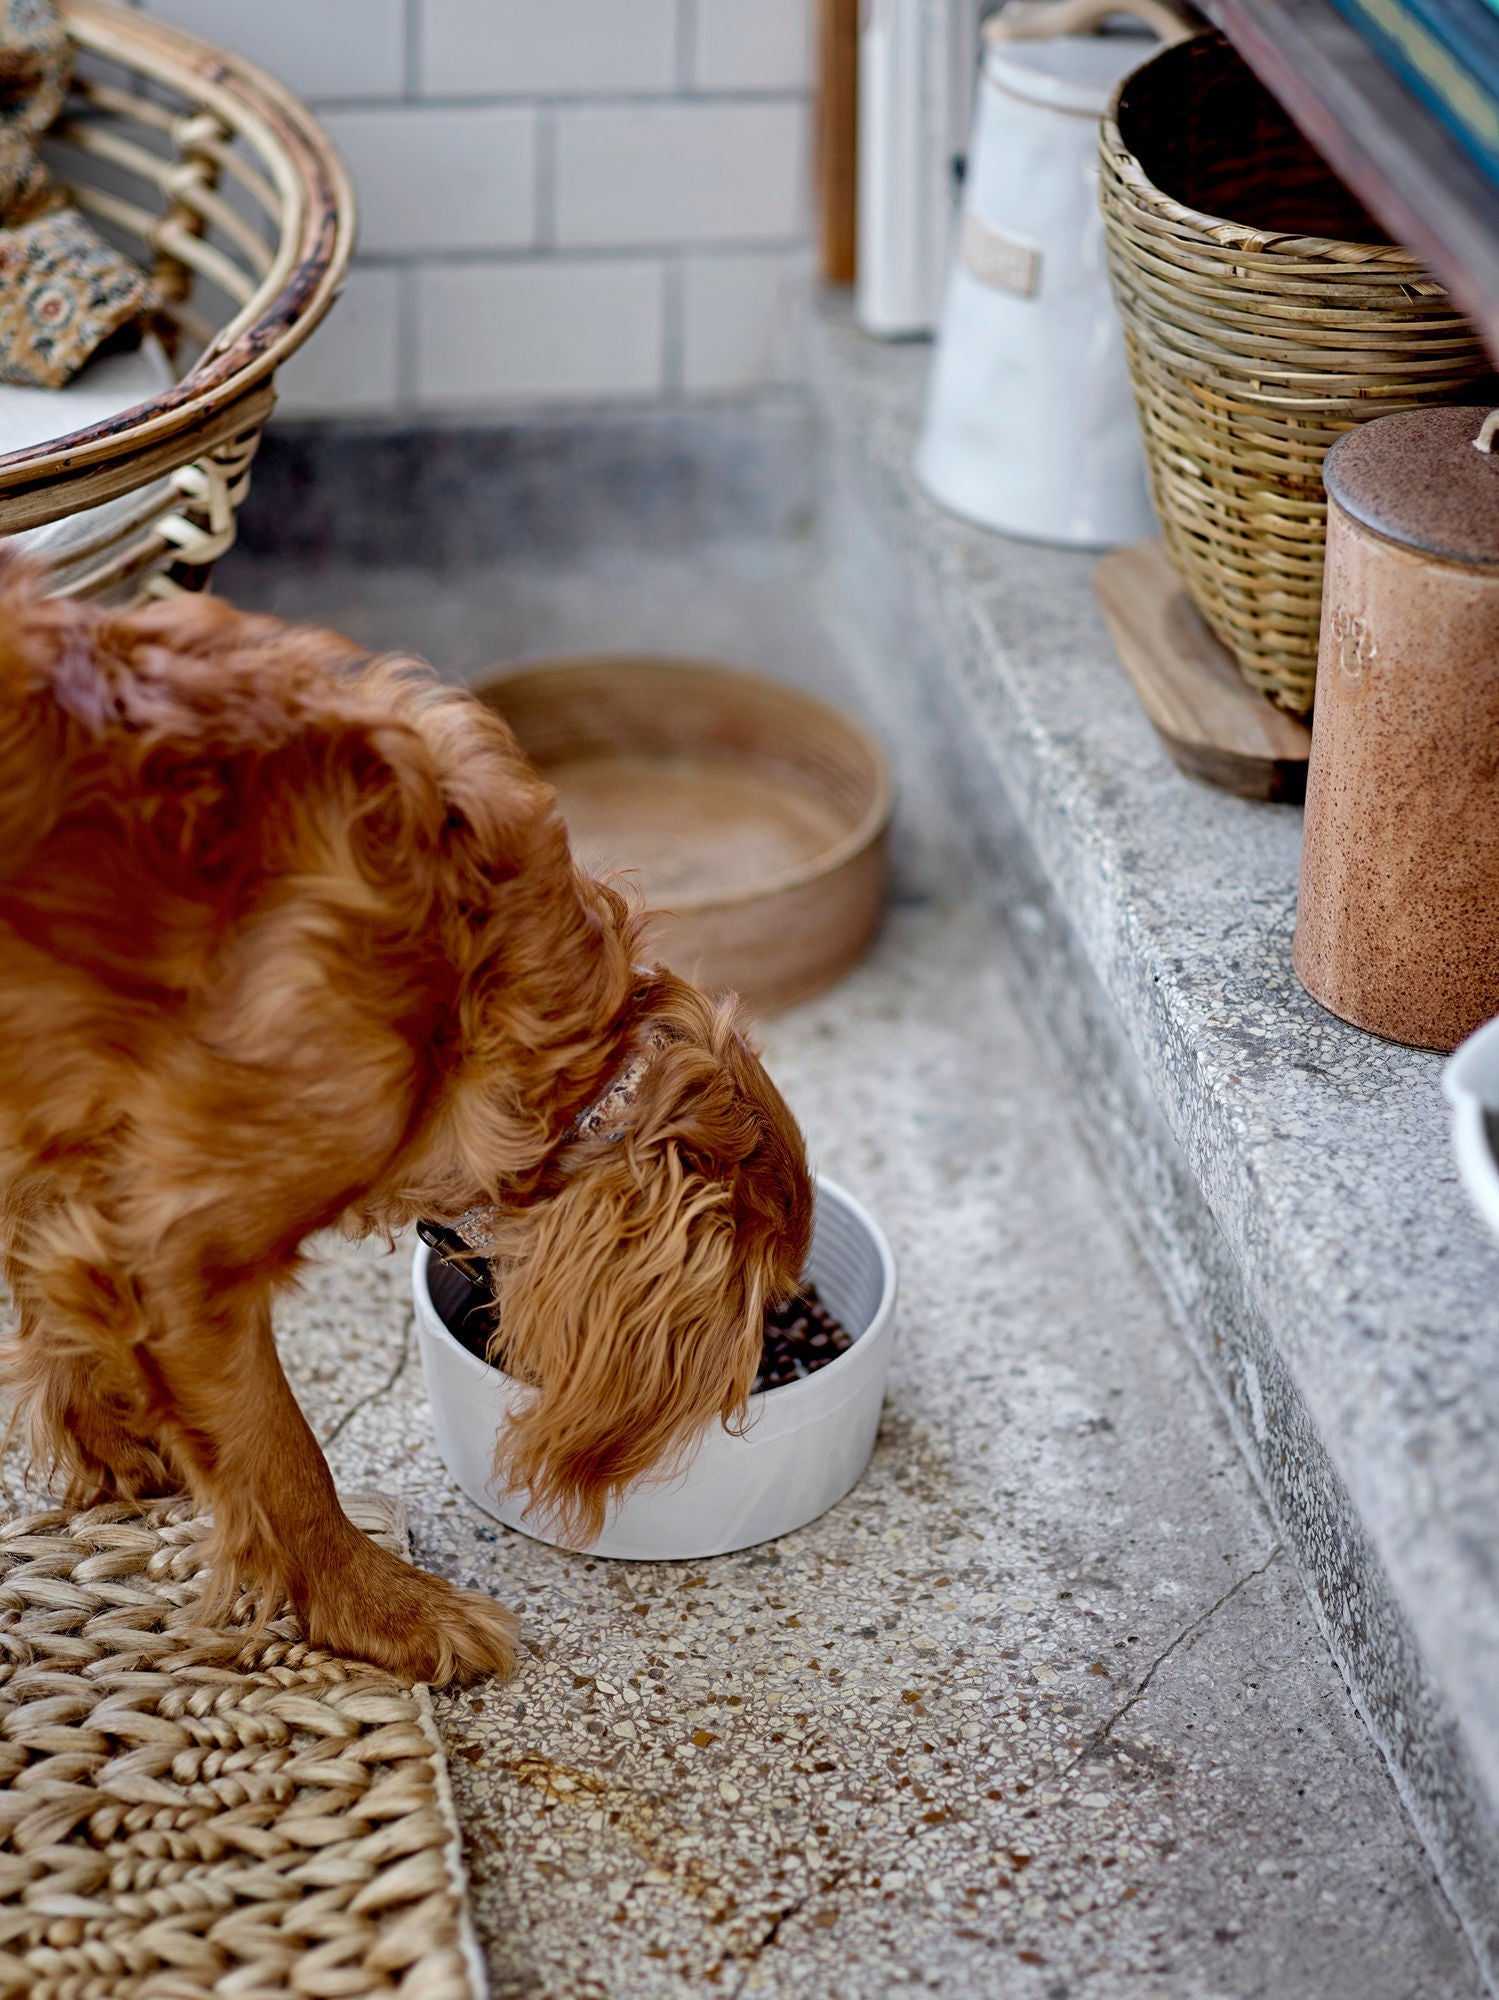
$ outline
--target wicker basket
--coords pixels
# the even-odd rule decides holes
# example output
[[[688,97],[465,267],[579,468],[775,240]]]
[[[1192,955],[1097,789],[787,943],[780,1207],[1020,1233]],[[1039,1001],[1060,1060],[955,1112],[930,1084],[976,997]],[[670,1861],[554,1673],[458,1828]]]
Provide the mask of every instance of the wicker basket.
[[[1337,436],[1358,423],[1426,401],[1480,401],[1473,384],[1492,368],[1475,331],[1454,311],[1443,288],[1407,253],[1392,245],[1219,35],[1203,35],[1164,51],[1125,80],[1101,129],[1101,186],[1110,268],[1146,443],[1153,495],[1169,550],[1194,601],[1254,686],[1297,715],[1313,707],[1326,512],[1320,463]]]
[[[46,147],[48,159],[84,210],[151,274],[162,309],[160,331],[180,379],[162,393],[110,421],[0,458],[0,534],[16,533],[139,493],[144,504],[111,509],[85,554],[56,580],[72,594],[114,598],[203,586],[213,561],[230,546],[261,429],[274,404],[274,372],[320,321],[335,296],[351,254],[354,220],[352,190],[330,143],[305,108],[277,82],[244,60],[140,13],[102,0],[62,0],[61,11],[80,54],[70,106]]]

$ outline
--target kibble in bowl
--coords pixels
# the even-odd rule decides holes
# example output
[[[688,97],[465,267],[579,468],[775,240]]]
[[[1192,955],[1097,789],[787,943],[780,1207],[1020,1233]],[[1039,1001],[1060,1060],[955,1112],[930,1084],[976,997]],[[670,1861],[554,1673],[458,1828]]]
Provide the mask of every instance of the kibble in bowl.
[[[839,1186],[819,1176],[806,1293],[788,1312],[770,1316],[760,1379],[742,1435],[710,1427],[691,1461],[674,1479],[641,1482],[618,1501],[590,1554],[639,1560],[699,1558],[743,1548],[788,1533],[824,1512],[852,1487],[866,1466],[877,1431],[893,1339],[897,1271],[888,1241],[869,1213]],[[440,1454],[460,1489],[491,1516],[546,1541],[562,1541],[547,1525],[528,1516],[526,1494],[495,1494],[490,1487],[496,1434],[507,1413],[531,1391],[482,1358],[483,1330],[477,1319],[464,1326],[464,1308],[439,1284],[455,1332],[438,1309],[427,1276],[437,1260],[424,1242],[414,1257],[413,1284],[419,1345]]]

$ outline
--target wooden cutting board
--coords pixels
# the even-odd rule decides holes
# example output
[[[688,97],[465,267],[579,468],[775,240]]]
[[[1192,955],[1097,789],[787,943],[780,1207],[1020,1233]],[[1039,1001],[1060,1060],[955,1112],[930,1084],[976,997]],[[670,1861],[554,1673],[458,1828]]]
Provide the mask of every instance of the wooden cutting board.
[[[1161,541],[1153,540],[1118,549],[1102,559],[1094,571],[1094,590],[1118,653],[1151,722],[1177,766],[1193,778],[1251,800],[1300,802],[1304,797],[1312,731],[1308,725],[1278,709],[1244,680],[1228,651],[1209,629],[1184,589]]]

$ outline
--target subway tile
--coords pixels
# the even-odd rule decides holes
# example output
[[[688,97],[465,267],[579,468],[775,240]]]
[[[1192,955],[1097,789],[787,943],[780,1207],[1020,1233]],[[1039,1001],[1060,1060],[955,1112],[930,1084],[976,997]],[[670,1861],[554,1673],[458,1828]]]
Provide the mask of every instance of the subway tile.
[[[276,375],[278,410],[287,415],[339,415],[389,409],[398,398],[399,304],[400,272],[354,267],[327,317]]]
[[[667,105],[600,105],[561,108],[557,117],[556,232],[564,247],[776,239],[796,236],[806,229],[808,117],[804,104],[695,102]]]
[[[534,241],[536,225],[536,111],[522,107],[437,108],[413,104],[332,111],[324,119],[354,178],[360,211],[359,246],[365,254],[527,247]]]
[[[662,386],[664,339],[664,273],[656,259],[544,260],[420,267],[413,275],[417,288],[417,401],[428,408],[586,400],[657,394]]]
[[[743,390],[785,382],[791,373],[792,347],[790,319],[797,293],[791,280],[806,265],[805,253],[773,251],[694,255],[686,258],[683,276],[683,388],[697,394]]]
[[[809,90],[814,78],[812,0],[697,0],[694,77],[697,87],[709,90]]]
[[[429,95],[498,95],[663,92],[674,87],[677,0],[424,0],[421,11],[419,72],[422,90]]]
[[[302,96],[323,99],[399,96],[405,85],[405,0],[252,0],[147,0],[147,11],[250,58]]]

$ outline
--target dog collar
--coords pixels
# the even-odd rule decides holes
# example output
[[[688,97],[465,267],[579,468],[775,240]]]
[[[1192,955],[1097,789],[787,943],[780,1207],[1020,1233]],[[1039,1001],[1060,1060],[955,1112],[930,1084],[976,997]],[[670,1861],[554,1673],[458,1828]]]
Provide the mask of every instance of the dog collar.
[[[644,1046],[627,1058],[599,1096],[574,1117],[565,1138],[602,1138],[611,1144],[622,1140],[628,1128],[627,1114],[659,1054],[681,1038],[676,1030],[660,1024],[653,1029]],[[479,1256],[491,1256],[497,1247],[495,1228],[499,1211],[490,1205],[480,1205],[467,1210],[447,1225]]]
[[[577,1115],[569,1129],[571,1137],[603,1137],[611,1142],[621,1140],[627,1127],[618,1122],[632,1105],[657,1056],[679,1038],[676,1031],[658,1025],[652,1031],[645,1045],[626,1061],[599,1097]]]

